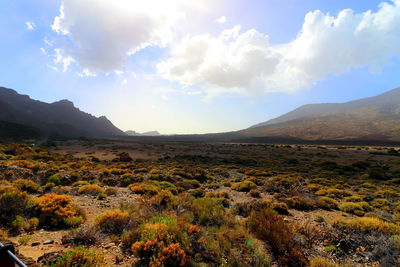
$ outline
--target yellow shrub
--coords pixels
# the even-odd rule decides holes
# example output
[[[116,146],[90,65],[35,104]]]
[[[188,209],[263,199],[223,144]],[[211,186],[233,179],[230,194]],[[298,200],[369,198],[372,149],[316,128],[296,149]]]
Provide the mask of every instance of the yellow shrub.
[[[78,209],[74,204],[72,200],[69,196],[64,195],[50,194],[45,194],[35,200],[35,204],[40,224],[44,226],[60,227],[69,226],[67,221],[72,219],[70,218],[81,216]]]
[[[104,190],[99,186],[94,184],[90,184],[88,185],[84,185],[78,189],[78,193],[81,194],[96,196],[100,194],[100,193],[104,193]]]
[[[96,224],[102,232],[110,234],[121,234],[129,222],[129,213],[127,212],[123,212],[119,210],[111,210],[113,211],[108,211],[102,214],[96,218]]]
[[[336,219],[331,222],[332,226],[339,228],[348,228],[365,232],[375,231],[389,234],[396,235],[400,234],[400,225],[383,221],[383,220],[377,218],[365,217],[354,219]]]

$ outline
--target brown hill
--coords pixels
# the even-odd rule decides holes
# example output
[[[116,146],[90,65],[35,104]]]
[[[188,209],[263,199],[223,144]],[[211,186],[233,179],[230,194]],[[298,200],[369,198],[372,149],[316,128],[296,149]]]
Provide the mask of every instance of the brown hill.
[[[313,104],[303,106],[275,119],[261,123],[247,129],[238,132],[238,134],[248,137],[277,137],[292,138],[306,140],[368,140],[391,141],[400,141],[400,88],[398,88],[374,97],[366,98],[345,103],[321,104]]]

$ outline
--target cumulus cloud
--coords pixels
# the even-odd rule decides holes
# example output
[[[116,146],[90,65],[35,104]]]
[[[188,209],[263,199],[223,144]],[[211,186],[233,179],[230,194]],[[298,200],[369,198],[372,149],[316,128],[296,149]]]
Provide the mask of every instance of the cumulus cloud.
[[[24,24],[26,24],[26,29],[30,31],[33,31],[36,27],[36,26],[35,22],[31,21],[28,21]]]
[[[180,8],[185,4],[181,4],[182,0],[163,1],[159,0],[120,0],[116,1],[104,0],[63,0],[59,15],[55,18],[51,29],[67,39],[63,46],[59,47],[67,57],[72,57],[82,68],[95,72],[113,72],[123,65],[127,57],[146,47],[155,45],[163,47],[173,39],[173,25],[184,15]]]
[[[222,32],[219,36],[201,35],[190,36],[182,40],[171,52],[171,56],[158,64],[158,72],[165,78],[171,81],[176,81],[184,85],[197,85],[205,88],[212,94],[227,92],[239,92],[249,94],[268,92],[291,92],[311,86],[328,75],[333,74],[343,74],[355,67],[367,66],[374,70],[381,66],[394,56],[400,57],[400,0],[394,0],[390,3],[382,3],[377,12],[370,11],[357,14],[349,9],[343,10],[336,16],[325,14],[318,10],[307,14],[302,29],[294,40],[285,44],[271,45],[268,36],[253,29],[243,32],[238,25],[232,29]]]

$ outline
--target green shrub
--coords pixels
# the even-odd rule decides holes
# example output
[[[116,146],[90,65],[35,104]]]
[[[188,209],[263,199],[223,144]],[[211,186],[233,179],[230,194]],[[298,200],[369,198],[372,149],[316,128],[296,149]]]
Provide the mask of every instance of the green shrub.
[[[20,192],[15,189],[14,190],[3,193],[0,196],[0,224],[4,226],[8,226],[15,220],[17,216],[28,217],[32,216],[32,209],[34,206],[34,200],[25,192]]]
[[[53,264],[50,266],[55,267],[92,267],[105,267],[106,265],[104,260],[104,256],[93,250],[88,250],[82,247],[78,247],[73,250],[68,252],[67,252],[61,257]]]
[[[25,191],[29,193],[35,193],[39,191],[40,187],[41,186],[31,180],[23,179],[18,179],[13,182],[15,187],[22,191]]]
[[[360,216],[364,215],[366,211],[368,211],[372,209],[371,207],[368,203],[364,202],[355,203],[353,202],[343,202],[339,207],[339,208],[341,211],[353,214]]]
[[[231,187],[232,190],[235,190],[241,192],[248,192],[253,189],[257,188],[257,186],[255,183],[246,180],[241,182],[233,184]]]
[[[47,180],[48,183],[52,183],[58,186],[59,185],[61,185],[61,176],[59,174],[55,174],[55,175],[50,176]]]

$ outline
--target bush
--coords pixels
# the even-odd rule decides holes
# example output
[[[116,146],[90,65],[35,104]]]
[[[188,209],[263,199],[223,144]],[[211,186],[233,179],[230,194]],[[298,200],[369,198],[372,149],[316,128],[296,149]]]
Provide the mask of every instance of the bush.
[[[283,199],[283,200],[289,207],[297,210],[308,211],[306,210],[311,210],[315,209],[315,205],[313,201],[312,200],[307,198],[303,198],[299,196],[292,196],[294,197]]]
[[[88,246],[95,245],[101,242],[101,237],[98,231],[93,227],[81,227],[81,228],[74,230],[70,231],[65,236],[64,234],[61,240],[62,244],[67,244],[75,246],[81,245]]]
[[[340,267],[340,265],[334,263],[326,259],[322,258],[315,258],[310,260],[310,267]]]
[[[154,206],[158,208],[166,208],[170,207],[173,203],[175,199],[174,195],[168,190],[162,190],[150,199],[150,203]]]
[[[58,186],[59,185],[61,185],[61,176],[57,174],[50,176],[47,180],[48,183],[52,183]]]
[[[142,265],[159,266],[187,266],[187,258],[185,249],[189,250],[189,237],[188,232],[186,229],[187,225],[178,224],[174,217],[155,217],[150,220],[150,222],[143,225],[140,229],[137,237],[139,241],[134,242],[131,247],[133,253],[140,258]]]
[[[256,198],[260,198],[261,196],[261,194],[259,190],[255,189],[254,189],[249,192],[249,193],[251,197]]]
[[[195,180],[182,180],[184,181],[180,181],[175,184],[179,187],[185,188],[184,189],[186,190],[191,189],[195,189],[200,187],[201,185],[199,181]]]
[[[241,182],[233,184],[231,187],[232,190],[235,190],[241,192],[248,192],[253,189],[257,188],[257,186],[255,183],[246,180]]]
[[[13,189],[0,195],[0,224],[5,226],[9,226],[16,218],[17,216],[28,217],[32,214],[32,209],[34,205],[34,201],[28,194],[24,192],[20,192],[15,189]]]
[[[55,267],[72,267],[76,266],[83,267],[105,267],[106,265],[104,260],[104,256],[93,250],[88,250],[82,247],[78,247],[73,250],[66,253],[61,257],[53,264],[50,266]]]
[[[102,193],[104,194],[104,190],[99,186],[94,184],[90,184],[88,185],[84,185],[78,189],[78,194],[82,194],[86,195],[97,196],[101,193]]]
[[[378,218],[362,217],[363,218],[349,219],[336,219],[331,222],[332,226],[336,228],[343,229],[357,230],[363,232],[379,232],[394,235],[400,235],[400,225],[392,223],[386,222]]]
[[[15,187],[22,191],[25,191],[29,193],[35,193],[39,191],[40,187],[41,186],[31,180],[23,179],[18,179],[13,182]]]
[[[341,211],[353,214],[360,216],[364,215],[366,211],[370,210],[372,209],[370,205],[368,203],[364,202],[355,203],[353,202],[343,202],[339,207],[339,208]]]
[[[329,197],[320,197],[317,201],[317,206],[320,208],[328,210],[335,209],[339,208],[338,207],[338,202],[335,200]]]
[[[97,217],[95,222],[97,227],[99,228],[101,232],[108,234],[110,234],[121,235],[122,233],[129,223],[129,213],[127,212],[123,212],[119,210],[111,210],[113,211],[108,211],[104,213]]]
[[[192,211],[194,218],[194,222],[201,225],[208,226],[214,225],[218,226],[226,223],[227,219],[227,215],[221,201],[217,199],[209,198],[199,198],[195,199],[190,203],[188,208]]]
[[[276,212],[270,209],[266,209],[259,211],[253,211],[247,222],[249,229],[254,233],[256,237],[263,241],[268,243],[278,260],[282,265],[293,266],[307,266],[307,260],[300,248],[300,244],[295,239],[296,234],[293,227],[289,224],[285,223],[282,217],[278,216]]]
[[[137,184],[133,184],[129,185],[130,190],[135,194],[139,194],[144,195],[153,196],[155,195],[163,189],[171,191],[172,193],[176,193],[176,187],[172,184],[168,182],[162,181],[164,182],[154,181],[148,181],[141,183]]]
[[[69,196],[64,195],[50,194],[45,194],[35,200],[35,209],[38,216],[40,225],[58,228],[61,227],[67,227],[76,226],[84,221],[83,215],[76,205],[75,206],[72,200]]]

